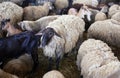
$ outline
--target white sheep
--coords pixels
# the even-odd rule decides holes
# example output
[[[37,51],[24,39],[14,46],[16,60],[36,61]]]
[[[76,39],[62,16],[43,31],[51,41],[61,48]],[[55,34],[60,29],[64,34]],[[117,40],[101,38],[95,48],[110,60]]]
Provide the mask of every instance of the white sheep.
[[[120,70],[119,70],[115,72],[114,72],[107,77],[108,78],[120,78]]]
[[[119,15],[120,17],[120,12],[118,12],[116,13],[110,18],[116,20],[119,25],[120,23],[120,19]]]
[[[113,61],[108,63],[108,64],[99,67],[99,68],[97,68],[97,69],[92,71],[91,73],[90,73],[88,78],[109,78],[110,75],[112,75],[113,73],[115,74],[114,77],[111,77],[111,78],[119,78],[120,77],[120,74],[117,74],[117,71],[120,70],[120,62],[119,61]],[[117,75],[116,75],[117,74]]]
[[[82,59],[82,61],[81,61],[81,75],[83,75],[84,78],[90,78],[90,76],[93,71],[97,71],[97,69],[99,69],[101,67],[105,65],[106,65],[112,62],[112,61],[120,62],[118,60],[117,57],[114,56],[114,54],[112,53],[112,51],[108,51],[108,52],[100,51],[101,50],[91,51],[85,55]],[[91,77],[91,78],[94,78],[95,75],[92,75],[93,77]],[[101,78],[104,78],[104,77],[101,77]],[[95,78],[97,78],[96,76]],[[100,71],[103,72],[103,71]],[[108,71],[108,70],[107,71]],[[112,71],[112,70],[111,70]],[[99,74],[99,73],[98,73]],[[97,76],[97,75],[96,75]]]
[[[79,71],[80,69],[80,67],[82,59],[86,54],[92,51],[96,51],[97,50],[105,52],[108,51],[106,52],[111,51],[111,48],[105,43],[99,40],[91,39],[87,39],[89,40],[84,41],[81,45],[78,51],[77,59],[76,63],[78,67]]]
[[[6,72],[1,69],[0,70],[0,78],[19,78],[17,76],[10,74]]]
[[[98,12],[95,16],[95,21],[102,21],[107,19],[107,15],[106,17],[105,13],[102,12]]]
[[[68,0],[55,0],[55,6],[58,10],[59,9],[67,8],[69,4]]]
[[[62,58],[64,53],[68,53],[69,52],[75,47],[79,37],[80,37],[81,42],[82,41],[82,37],[84,29],[84,25],[85,25],[84,21],[78,17],[73,15],[63,15],[61,16],[57,19],[50,23],[49,24],[40,34],[42,35],[41,38],[41,47],[43,48],[44,54],[44,55],[49,57],[51,60],[51,58],[55,58],[56,57],[57,59],[58,64],[61,58]]]
[[[80,47],[79,52],[78,50],[78,55],[81,55],[81,57],[79,56],[77,56],[77,61],[80,61],[78,66],[81,67],[81,76],[82,74],[84,78],[106,78],[111,74],[115,72],[120,69],[120,63],[118,59],[116,58],[118,57],[115,57],[110,48],[107,44],[99,40],[91,39],[89,39],[84,42],[83,43]],[[81,61],[79,60],[80,58],[81,60]]]
[[[2,2],[4,3],[0,3],[0,9],[1,7],[0,12],[0,22],[3,18],[4,19],[10,18],[11,20],[11,24],[15,25],[15,23],[16,25],[18,21],[19,23],[22,19],[23,11],[22,7],[20,7],[17,5],[11,2]]]
[[[30,20],[30,21],[34,20],[34,21],[44,16],[47,16],[49,12],[49,11],[51,8],[51,3],[49,2],[45,2],[47,3],[44,3],[43,7],[42,5],[36,6],[29,6],[24,8],[24,18],[23,16],[24,20]]]
[[[116,5],[112,5],[109,9],[109,12],[108,13],[110,19],[115,13],[120,12],[120,6],[115,4]]]
[[[53,71],[50,71],[45,74],[44,74],[43,78],[65,78],[62,73],[56,70],[51,70]]]
[[[54,16],[45,16],[35,21],[23,21],[18,23],[18,25],[23,29],[21,30],[34,31],[40,31],[40,30],[45,28],[49,23],[58,18],[58,16],[56,15]]]
[[[73,4],[80,3],[78,4],[83,4],[90,5],[96,7],[97,7],[98,3],[98,0],[73,0]]]
[[[3,68],[5,71],[10,73],[15,74],[21,77],[26,75],[28,72],[32,71],[33,65],[34,65],[33,62],[32,58],[29,54],[25,54],[21,56],[17,59],[10,60]]]
[[[120,38],[119,40],[120,36],[119,33],[120,35],[120,25],[119,21],[112,19],[107,19],[109,20],[99,21],[98,21],[92,24],[88,30],[88,38],[92,38],[99,39],[113,46],[120,47],[120,44],[119,46],[120,42]]]

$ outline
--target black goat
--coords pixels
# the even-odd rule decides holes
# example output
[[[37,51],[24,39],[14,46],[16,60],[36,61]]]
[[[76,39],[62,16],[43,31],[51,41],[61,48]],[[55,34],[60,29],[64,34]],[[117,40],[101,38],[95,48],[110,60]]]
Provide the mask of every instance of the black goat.
[[[34,66],[33,70],[38,64],[38,53],[37,55],[38,42],[40,38],[39,36],[35,36],[34,33],[27,31],[28,32],[23,32],[19,34],[14,35],[9,37],[4,38],[0,38],[0,62],[4,62],[5,60],[5,58],[16,58],[25,53],[27,53],[31,55],[33,59],[34,63]]]

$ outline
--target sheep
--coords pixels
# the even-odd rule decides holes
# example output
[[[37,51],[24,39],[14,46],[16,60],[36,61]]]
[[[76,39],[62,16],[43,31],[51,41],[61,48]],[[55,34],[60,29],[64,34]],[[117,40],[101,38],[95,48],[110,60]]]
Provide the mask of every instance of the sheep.
[[[59,66],[59,62],[61,58],[62,60],[62,58],[64,54],[64,53],[68,53],[75,47],[79,37],[82,42],[82,35],[84,30],[84,26],[85,24],[83,20],[76,16],[72,15],[63,15],[61,16],[57,19],[50,23],[49,24],[46,28],[38,33],[40,35],[41,33],[41,42],[40,47],[44,48],[43,49],[43,51],[44,55],[48,57],[49,58],[49,63],[51,63],[50,61],[53,60],[51,59],[56,57],[56,67],[58,70]]]
[[[62,73],[56,70],[51,70],[53,71],[50,71],[45,74],[44,74],[43,78],[65,78]]]
[[[15,74],[18,76],[24,77],[22,76],[24,76],[29,72],[31,72],[34,65],[32,58],[29,54],[23,54],[25,55],[21,55],[19,58],[10,60],[3,68],[3,70],[10,73]]]
[[[116,73],[117,71],[120,70],[120,62],[117,61],[113,61],[105,65],[101,66],[100,68],[97,68],[97,69],[92,71],[91,73],[89,74],[89,78],[109,78],[109,75],[111,75],[111,74],[115,73],[115,74],[118,74]],[[111,77],[111,78],[119,78],[120,76],[119,74],[117,75],[116,76],[119,76],[119,77]],[[114,75],[115,76],[115,75]]]
[[[23,11],[22,7],[20,7],[17,5],[11,2],[2,2],[4,3],[0,3],[0,9],[1,7],[0,12],[0,21],[2,21],[2,19],[6,19],[10,18],[11,19],[10,23],[13,25],[17,24],[18,21],[19,23],[22,19]],[[1,28],[1,24],[0,26]]]
[[[106,65],[112,62],[119,62],[117,58],[118,57],[115,57],[113,53],[111,52],[113,51],[108,51],[104,52],[104,51],[97,50],[95,51],[91,51],[85,55],[82,59],[81,64],[81,76],[82,74],[84,78],[100,78],[105,78],[105,77],[99,77],[100,76],[97,75],[95,76],[98,76],[98,77],[97,77],[94,76],[96,75],[91,75],[93,74],[92,73],[96,71],[97,72],[99,68],[102,68],[102,66]],[[111,69],[110,69],[111,71],[113,70]],[[110,71],[108,70],[107,70],[108,72]],[[102,70],[101,72],[103,72]],[[99,72],[98,74],[100,74]],[[94,77],[90,77],[92,76]]]
[[[107,15],[106,17],[105,13],[101,12],[98,12],[95,16],[95,21],[103,21],[107,19]]]
[[[109,9],[108,15],[110,19],[115,13],[120,12],[120,6],[115,4],[116,5],[112,5]]]
[[[78,51],[76,64],[77,64],[79,71],[80,69],[80,65],[83,57],[88,53],[92,51],[96,51],[97,50],[107,52],[111,51],[111,48],[105,43],[99,40],[91,39],[87,39],[89,40],[84,41],[81,45]]]
[[[88,7],[89,6],[83,5],[79,11],[77,15],[78,17],[82,18],[85,22],[85,32],[87,32],[87,31],[90,26],[94,21],[95,14],[93,14],[95,13],[91,11]]]
[[[59,9],[67,8],[69,4],[68,0],[64,0],[62,1],[60,0],[56,0],[55,2],[55,6],[58,10]]]
[[[18,23],[18,24],[22,30],[33,31],[37,32],[41,30],[42,29],[43,29],[51,22],[59,17],[60,16],[54,15],[56,16],[45,16],[35,21],[23,21]]]
[[[0,78],[19,78],[17,76],[10,74],[6,72],[1,69],[0,70]]]
[[[76,15],[77,17],[77,10],[74,8],[70,8],[68,12],[68,15]]]
[[[39,5],[40,6],[30,6],[26,7],[22,10],[24,10],[24,12],[23,15],[24,13],[23,18],[25,20],[34,21],[44,16],[47,16],[49,12],[49,11],[51,8],[51,3],[50,2],[46,2],[43,6]]]
[[[112,16],[112,17],[110,18],[116,20],[120,25],[120,20],[119,15],[120,17],[120,12],[118,12]]]
[[[2,30],[6,30],[7,32],[7,36],[9,36],[23,32],[21,30],[16,28],[12,25],[10,23],[10,19],[3,19],[1,22],[1,24]]]
[[[68,14],[67,13],[68,11],[72,5],[73,0],[63,0],[65,1],[59,0],[55,0],[54,4],[57,16],[58,15]]]
[[[82,44],[79,49],[77,57],[77,63],[78,67],[81,67],[81,76],[82,74],[84,78],[108,78],[106,77],[113,73],[117,70],[119,70],[120,68],[120,63],[118,59],[116,59],[118,58],[114,56],[114,52],[113,54],[112,51],[108,45],[102,41],[93,39],[89,39],[84,42]]]
[[[110,75],[109,74],[108,78],[120,78],[120,73],[119,75],[120,71],[119,69],[118,71],[114,72]]]
[[[73,4],[80,3],[78,4],[83,4],[90,5],[96,7],[97,7],[98,3],[98,0],[73,0]]]
[[[12,58],[17,58],[22,55],[22,54],[27,53],[30,55],[31,55],[32,58],[34,62],[34,66],[33,69],[36,68],[37,64],[38,66],[38,57],[37,50],[39,43],[40,36],[35,36],[34,33],[27,31],[28,32],[23,32],[19,34],[15,34],[15,35],[3,38],[0,38],[0,44],[1,42],[0,47],[0,58],[1,66],[5,61],[5,59]]]
[[[99,39],[109,44],[110,45],[115,46],[119,48],[120,47],[119,43],[120,45],[120,39],[119,41],[120,35],[118,34],[120,34],[119,30],[120,32],[120,23],[117,21],[113,19],[107,19],[109,20],[102,21],[98,21],[92,24],[88,30],[88,38],[92,38]]]

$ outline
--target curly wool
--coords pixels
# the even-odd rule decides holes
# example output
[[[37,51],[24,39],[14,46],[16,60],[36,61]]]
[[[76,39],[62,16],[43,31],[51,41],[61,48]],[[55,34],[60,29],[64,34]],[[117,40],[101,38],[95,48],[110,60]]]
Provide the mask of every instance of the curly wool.
[[[120,38],[119,40],[120,37],[119,33],[120,35],[120,25],[118,21],[111,19],[107,19],[109,20],[102,21],[98,21],[92,24],[88,30],[88,38],[92,38],[99,39],[113,46],[120,47],[120,44],[119,46],[120,42]]]
[[[33,21],[37,20],[42,17],[45,16],[47,16],[49,12],[50,2],[46,2],[42,7],[42,5],[36,6],[29,6],[24,8],[24,18],[22,19],[26,20]]]
[[[50,71],[45,74],[44,74],[43,78],[65,78],[62,73],[56,70],[51,70],[53,71]]]
[[[14,25],[17,24],[18,21],[19,23],[22,19],[23,11],[22,7],[20,7],[17,5],[11,2],[2,2],[4,3],[0,3],[0,22],[3,18],[6,19],[10,18],[12,20],[9,22],[12,22],[10,23]]]

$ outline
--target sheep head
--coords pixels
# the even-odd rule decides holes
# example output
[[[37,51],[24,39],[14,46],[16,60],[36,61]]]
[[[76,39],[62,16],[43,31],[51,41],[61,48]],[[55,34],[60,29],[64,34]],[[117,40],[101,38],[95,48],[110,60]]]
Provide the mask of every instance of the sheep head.
[[[10,23],[10,18],[6,19],[3,19],[1,22],[1,28],[2,30],[6,30],[8,27],[8,25],[6,24]]]
[[[41,34],[40,33],[41,37],[40,43],[41,41],[40,47],[42,48],[46,46],[50,41],[54,35],[59,36],[57,37],[62,37],[52,28],[47,28],[45,29],[40,32]]]

